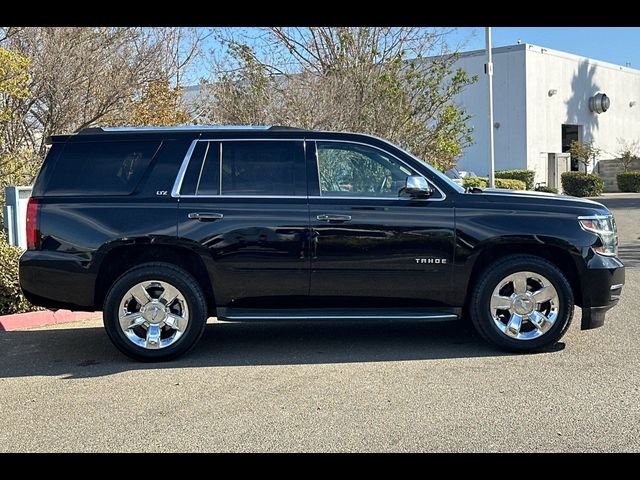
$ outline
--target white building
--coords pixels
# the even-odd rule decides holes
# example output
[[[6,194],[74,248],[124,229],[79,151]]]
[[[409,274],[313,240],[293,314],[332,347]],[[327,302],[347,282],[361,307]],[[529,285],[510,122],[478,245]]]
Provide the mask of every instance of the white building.
[[[536,182],[545,182],[554,187],[557,175],[567,168],[577,169],[577,164],[571,166],[563,152],[567,152],[571,140],[594,141],[595,146],[603,150],[599,160],[615,158],[620,146],[619,140],[631,141],[640,139],[640,70],[620,66],[529,44],[493,48],[494,76],[494,116],[495,170],[516,169],[536,170]],[[488,175],[488,80],[484,72],[486,50],[463,52],[457,64],[471,75],[478,75],[480,81],[467,87],[457,100],[472,116],[474,144],[466,149],[458,164],[460,170],[470,170],[481,176]],[[600,114],[590,109],[590,99],[598,94],[605,94],[610,100],[610,107]],[[560,163],[560,172],[554,166]]]

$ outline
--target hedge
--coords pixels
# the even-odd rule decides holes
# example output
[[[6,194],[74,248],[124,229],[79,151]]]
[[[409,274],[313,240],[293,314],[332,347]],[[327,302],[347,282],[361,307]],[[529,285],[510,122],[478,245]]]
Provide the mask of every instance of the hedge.
[[[527,190],[532,190],[534,186],[535,171],[531,170],[519,169],[513,170],[504,170],[495,172],[495,179],[507,179],[518,180],[524,182]]]
[[[520,180],[514,179],[506,179],[496,178],[495,182],[496,184],[496,188],[500,188],[514,190],[526,190],[526,183]]]
[[[618,187],[621,192],[631,192],[640,193],[640,170],[632,170],[630,171],[621,172],[617,174],[617,181]]]
[[[468,188],[478,187],[479,188],[486,188],[488,184],[488,180],[484,178],[478,177],[466,177],[464,178],[463,179],[463,187]]]
[[[596,174],[589,174],[581,172],[566,172],[561,174],[561,182],[564,192],[568,195],[579,197],[583,197],[598,196],[602,194],[604,186],[604,182],[600,176]]]
[[[526,184],[522,181],[518,180],[506,179],[500,179],[496,178],[495,182],[496,188],[508,189],[515,190],[526,190]],[[466,188],[471,188],[475,187],[482,188],[487,188],[488,184],[488,179],[480,177],[467,177],[463,179],[463,186]]]
[[[0,230],[0,315],[28,312],[38,309],[28,302],[22,293],[19,285],[18,268],[18,262],[21,254],[21,250],[8,244],[6,235],[4,231]]]

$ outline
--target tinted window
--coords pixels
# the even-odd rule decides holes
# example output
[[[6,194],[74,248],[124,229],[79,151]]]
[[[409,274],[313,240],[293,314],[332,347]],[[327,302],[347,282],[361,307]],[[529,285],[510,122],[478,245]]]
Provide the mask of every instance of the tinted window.
[[[54,167],[46,189],[46,193],[55,195],[92,194],[126,195],[132,193],[142,177],[161,142],[123,142],[89,142],[67,143],[62,154],[58,159]]]
[[[317,151],[318,171],[321,195],[337,196],[398,197],[400,191],[406,184],[406,177],[415,173],[395,158],[390,156],[379,150],[361,145],[345,143],[317,142]]]
[[[220,172],[219,157],[220,144],[216,142],[197,142],[196,146],[192,153],[187,170],[183,179],[181,191],[181,195],[217,195],[219,192]]]
[[[289,141],[230,141],[222,143],[222,195],[306,195],[305,167],[303,142]]]
[[[64,143],[60,143],[54,142],[49,149],[44,160],[43,165],[35,181],[32,193],[33,196],[41,196],[45,195],[46,191],[44,188],[57,160],[64,149]]]

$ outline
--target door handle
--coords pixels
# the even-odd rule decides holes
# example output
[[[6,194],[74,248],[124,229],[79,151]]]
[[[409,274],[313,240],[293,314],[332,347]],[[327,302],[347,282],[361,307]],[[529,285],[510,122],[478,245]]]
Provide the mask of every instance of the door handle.
[[[322,215],[317,215],[316,219],[320,221],[335,222],[346,222],[351,220],[353,218],[349,215],[329,214],[320,214]]]
[[[223,214],[219,213],[204,213],[192,212],[187,215],[189,219],[193,219],[201,221],[211,221],[221,219],[223,218]]]

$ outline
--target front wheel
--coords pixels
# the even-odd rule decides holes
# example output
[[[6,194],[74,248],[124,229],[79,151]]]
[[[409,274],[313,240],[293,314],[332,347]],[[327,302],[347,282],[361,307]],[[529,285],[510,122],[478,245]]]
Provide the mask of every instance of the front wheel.
[[[573,315],[574,303],[573,294],[568,280],[556,266],[547,260],[539,257],[527,255],[511,255],[496,262],[484,270],[473,291],[469,307],[472,323],[480,335],[487,341],[504,350],[516,352],[526,352],[538,350],[553,344],[561,338],[568,328]]]
[[[118,278],[107,294],[104,305],[104,324],[108,335],[116,347],[125,354],[140,361],[162,361],[174,359],[190,350],[202,336],[207,318],[207,307],[205,298],[196,280],[186,271],[173,265],[164,263],[147,263],[131,269]]]

